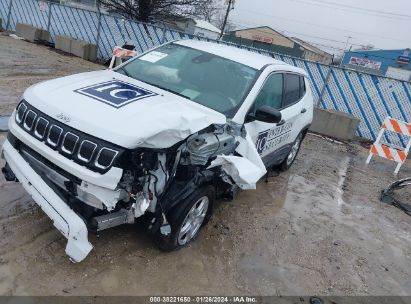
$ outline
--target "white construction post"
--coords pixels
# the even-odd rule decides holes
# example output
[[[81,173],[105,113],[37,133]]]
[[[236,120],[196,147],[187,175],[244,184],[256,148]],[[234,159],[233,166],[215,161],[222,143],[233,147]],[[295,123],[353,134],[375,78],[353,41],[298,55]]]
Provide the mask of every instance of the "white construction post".
[[[374,144],[379,144],[381,138],[383,134],[385,129],[383,128],[382,128],[379,133]],[[370,151],[369,155],[366,161],[366,164],[369,164],[370,161],[373,155],[374,154],[370,152],[372,151]]]

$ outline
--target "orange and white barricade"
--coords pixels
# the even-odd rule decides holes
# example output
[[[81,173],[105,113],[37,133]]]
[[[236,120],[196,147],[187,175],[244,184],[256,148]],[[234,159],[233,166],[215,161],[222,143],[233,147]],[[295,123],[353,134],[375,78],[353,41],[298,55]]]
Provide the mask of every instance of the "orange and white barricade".
[[[369,156],[367,159],[366,164],[369,163],[373,155],[377,155],[384,158],[397,162],[398,164],[394,172],[396,175],[407,158],[411,145],[411,123],[408,123],[388,117],[387,117],[384,122],[377,138],[375,142],[371,147]],[[389,144],[385,144],[379,143],[383,135],[385,130],[391,131],[397,133],[401,135],[410,137],[407,143],[405,148]]]
[[[132,57],[137,55],[138,54],[136,51],[124,49],[118,46],[116,46],[112,54],[112,58],[109,66],[109,70],[113,68],[115,64],[117,59],[121,60],[127,57]]]

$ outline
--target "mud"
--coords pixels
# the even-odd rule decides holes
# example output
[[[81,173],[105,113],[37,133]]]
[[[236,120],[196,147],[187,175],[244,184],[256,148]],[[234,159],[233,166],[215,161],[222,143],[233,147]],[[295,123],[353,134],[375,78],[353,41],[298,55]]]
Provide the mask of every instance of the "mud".
[[[14,39],[0,32],[0,115],[5,114],[10,114],[14,108],[15,104],[28,86],[45,80],[81,72],[93,70],[103,69],[104,67],[81,59],[73,56],[69,56],[58,53],[53,49]]]
[[[312,135],[308,135],[297,159],[290,171],[278,175],[273,171],[267,182],[261,181],[255,191],[242,191],[233,202],[219,202],[211,221],[201,232],[198,239],[187,248],[173,253],[161,253],[143,232],[133,225],[119,227],[102,232],[99,237],[91,235],[90,240],[95,247],[87,259],[80,264],[71,264],[64,252],[66,241],[18,183],[8,183],[0,176],[0,295],[213,295],[217,294],[288,295],[411,295],[411,218],[396,208],[382,204],[379,200],[379,191],[396,179],[392,174],[396,164],[376,157],[368,167],[364,165],[368,150],[354,143],[340,144]],[[48,48],[0,36],[0,113],[10,113],[24,89],[30,84],[50,78],[102,67],[75,58],[58,54]],[[411,167],[408,161],[401,170],[398,178],[411,175]],[[0,134],[0,144],[5,136]]]

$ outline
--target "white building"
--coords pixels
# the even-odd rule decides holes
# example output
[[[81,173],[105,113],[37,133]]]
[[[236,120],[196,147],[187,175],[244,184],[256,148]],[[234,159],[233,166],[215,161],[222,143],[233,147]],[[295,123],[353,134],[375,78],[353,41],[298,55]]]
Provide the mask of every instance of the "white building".
[[[202,37],[213,39],[218,39],[220,35],[221,32],[222,31],[210,23],[206,21],[202,20],[194,19],[195,24],[194,27],[194,35],[196,35]]]
[[[172,20],[165,22],[158,22],[159,26],[164,25],[177,31],[183,32],[190,35],[195,35],[201,37],[212,39],[218,39],[221,31],[216,27],[210,23],[206,21],[187,17],[177,17]]]

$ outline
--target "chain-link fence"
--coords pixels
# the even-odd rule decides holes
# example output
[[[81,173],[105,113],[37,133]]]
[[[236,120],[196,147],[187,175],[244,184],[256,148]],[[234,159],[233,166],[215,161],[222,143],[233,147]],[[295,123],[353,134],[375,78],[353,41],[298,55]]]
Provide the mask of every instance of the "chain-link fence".
[[[352,114],[362,120],[356,134],[374,141],[377,136],[385,117],[389,116],[404,121],[411,122],[411,83],[321,64],[284,55],[270,52],[241,45],[234,45],[238,48],[242,48],[281,60],[294,66],[298,66],[307,72],[311,81],[315,99],[319,107],[326,109],[333,109]],[[96,11],[83,9],[37,0],[0,0],[0,16],[3,20],[3,25],[6,30],[13,31],[16,27],[16,23],[27,23],[50,31],[52,43],[57,35],[63,35],[87,41],[97,45],[99,59],[104,60],[109,58],[115,45],[134,44],[138,52],[142,52],[164,43],[178,39],[188,39],[209,40],[204,38],[195,36],[161,27],[120,18]],[[404,139],[396,137],[391,139],[387,136],[386,141],[404,145]],[[217,43],[230,44],[222,41],[212,41]]]

